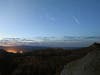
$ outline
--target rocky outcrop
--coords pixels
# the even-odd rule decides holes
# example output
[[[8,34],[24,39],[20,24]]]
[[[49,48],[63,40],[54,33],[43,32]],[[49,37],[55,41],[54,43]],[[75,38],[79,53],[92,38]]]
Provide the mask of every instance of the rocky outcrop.
[[[86,56],[82,58],[77,60],[70,63],[65,66],[61,73],[61,75],[100,75],[100,44],[95,43],[89,47],[92,47],[90,48],[95,50],[93,50],[86,55]]]

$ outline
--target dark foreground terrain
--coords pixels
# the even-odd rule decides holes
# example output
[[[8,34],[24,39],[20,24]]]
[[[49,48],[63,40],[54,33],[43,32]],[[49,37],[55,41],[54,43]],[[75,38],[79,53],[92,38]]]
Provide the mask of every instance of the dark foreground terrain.
[[[99,48],[100,50],[100,44],[95,43],[95,44],[92,45],[88,47],[84,48],[77,49],[73,50],[67,50],[60,48],[50,48],[39,50],[34,50],[31,52],[24,53],[20,53],[12,54],[14,53],[9,53],[2,49],[0,51],[0,75],[60,75],[62,70],[64,69],[64,65],[68,64],[70,62],[75,60],[75,61],[82,58],[92,51],[96,49],[97,48]]]
[[[82,58],[71,62],[65,65],[63,70],[61,71],[61,75],[100,75],[100,44],[95,44],[91,46],[93,47],[91,48],[94,48],[94,50],[90,52],[85,56]]]

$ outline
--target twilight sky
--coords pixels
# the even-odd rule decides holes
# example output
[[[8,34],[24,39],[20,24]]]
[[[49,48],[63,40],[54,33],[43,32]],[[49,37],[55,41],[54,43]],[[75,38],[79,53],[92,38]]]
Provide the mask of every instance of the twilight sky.
[[[24,40],[24,41],[29,39],[34,40],[34,41],[31,41],[31,45],[32,44],[35,42],[39,42],[39,44],[42,40],[42,44],[46,43],[46,45],[51,46],[53,42],[54,45],[52,46],[77,46],[74,44],[78,44],[80,46],[84,46],[88,45],[93,42],[98,41],[96,42],[100,42],[100,4],[100,0],[0,0],[0,37],[1,41],[6,39],[4,38],[8,38],[20,38],[21,41],[23,38],[28,38]],[[14,40],[14,45],[15,43],[15,39]],[[19,40],[17,39],[17,43]],[[7,40],[6,42],[8,42]],[[11,39],[10,40],[11,42]]]

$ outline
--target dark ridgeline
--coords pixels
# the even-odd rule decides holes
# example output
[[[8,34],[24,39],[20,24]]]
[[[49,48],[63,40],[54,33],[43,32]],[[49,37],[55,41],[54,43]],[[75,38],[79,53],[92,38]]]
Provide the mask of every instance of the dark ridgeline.
[[[64,69],[62,70],[60,75],[100,75],[100,44],[96,43],[95,43],[89,47],[94,50],[92,50],[92,51],[87,54],[87,55],[80,59],[75,61],[73,61],[64,66]]]
[[[85,56],[90,52],[96,49],[96,48],[100,48],[100,44],[96,43],[95,43],[89,47],[83,48],[72,50],[67,50],[60,48],[51,48],[36,50],[35,51],[33,50],[32,52],[22,53],[23,54],[17,53],[15,54],[6,52],[6,51],[1,49],[0,52],[0,75],[60,75],[60,73],[62,70],[64,66],[65,65],[70,62],[81,58]]]

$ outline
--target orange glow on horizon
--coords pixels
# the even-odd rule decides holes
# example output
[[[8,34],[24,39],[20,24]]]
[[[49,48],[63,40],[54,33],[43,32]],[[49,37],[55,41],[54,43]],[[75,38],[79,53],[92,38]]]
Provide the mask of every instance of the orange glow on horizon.
[[[13,53],[23,53],[23,51],[21,49],[20,51],[12,49],[8,49],[7,51],[6,49],[6,52]]]
[[[6,50],[7,52],[12,53],[18,53],[18,51],[11,49],[10,50]]]

